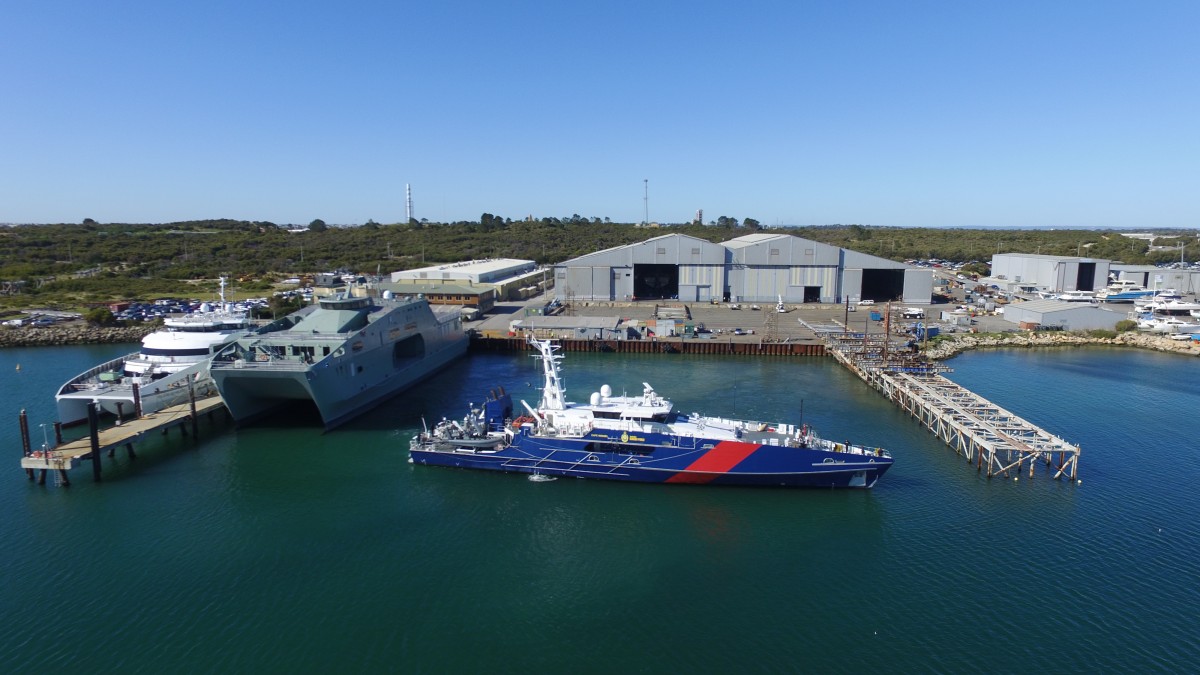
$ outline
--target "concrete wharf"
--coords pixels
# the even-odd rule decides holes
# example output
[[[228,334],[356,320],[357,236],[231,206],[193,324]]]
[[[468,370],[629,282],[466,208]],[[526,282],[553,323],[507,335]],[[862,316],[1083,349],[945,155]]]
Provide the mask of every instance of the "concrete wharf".
[[[190,425],[192,436],[198,435],[198,417],[224,408],[224,402],[219,396],[213,395],[170,407],[129,420],[105,429],[98,429],[98,415],[94,406],[89,406],[89,435],[64,443],[61,438],[61,427],[55,423],[55,445],[34,450],[30,447],[28,424],[25,411],[20,412],[20,424],[23,448],[21,465],[30,480],[34,480],[36,471],[40,471],[39,484],[44,484],[48,470],[57,470],[56,484],[70,485],[67,473],[78,461],[92,460],[94,480],[101,481],[101,452],[113,456],[117,447],[124,445],[130,459],[136,459],[133,443],[140,441],[151,431],[160,431],[164,436],[170,428],[179,427],[185,436]]]
[[[913,350],[893,341],[886,332],[878,334],[824,331],[827,353],[920,422],[981,472],[986,468],[986,475],[1019,476],[1026,463],[1030,479],[1038,462],[1044,462],[1054,478],[1077,479],[1080,448],[1067,442],[944,377],[941,373],[951,370],[942,364],[927,361]]]

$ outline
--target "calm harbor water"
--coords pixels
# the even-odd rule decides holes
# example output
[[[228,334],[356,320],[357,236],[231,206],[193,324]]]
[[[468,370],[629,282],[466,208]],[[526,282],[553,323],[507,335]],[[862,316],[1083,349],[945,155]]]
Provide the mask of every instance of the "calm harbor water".
[[[52,394],[64,379],[132,345],[0,350],[0,410],[6,459],[0,468],[0,672],[315,672],[381,670],[412,672],[703,672],[854,671],[905,672],[1192,672],[1200,656],[1195,620],[1200,599],[1197,454],[1200,450],[1200,360],[1129,350],[1094,349],[979,352],[957,357],[950,378],[1083,447],[1079,485],[1052,481],[1041,468],[1034,479],[985,479],[916,423],[828,359],[772,359],[569,354],[564,366],[569,399],[582,400],[603,383],[637,393],[645,380],[684,410],[791,422],[802,418],[828,437],[888,447],[897,463],[872,491],[829,492],[639,485],[567,480],[539,483],[513,476],[409,466],[407,440],[421,426],[421,417],[462,416],[465,404],[498,384],[533,403],[539,379],[534,359],[521,355],[473,355],[430,382],[334,432],[324,433],[303,414],[240,430],[204,422],[199,440],[155,437],[140,445],[138,460],[106,459],[105,483],[93,485],[89,468],[73,471],[71,488],[37,487],[19,469],[18,409],[27,407],[35,440],[54,418]]]

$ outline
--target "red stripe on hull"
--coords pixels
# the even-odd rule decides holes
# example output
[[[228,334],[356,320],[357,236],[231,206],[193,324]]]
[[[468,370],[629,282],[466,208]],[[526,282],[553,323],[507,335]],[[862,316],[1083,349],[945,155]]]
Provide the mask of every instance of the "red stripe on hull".
[[[676,474],[664,482],[671,483],[682,483],[705,484],[710,482],[720,475],[729,471],[759,448],[759,444],[731,441],[722,441],[713,448],[699,457],[682,472]]]

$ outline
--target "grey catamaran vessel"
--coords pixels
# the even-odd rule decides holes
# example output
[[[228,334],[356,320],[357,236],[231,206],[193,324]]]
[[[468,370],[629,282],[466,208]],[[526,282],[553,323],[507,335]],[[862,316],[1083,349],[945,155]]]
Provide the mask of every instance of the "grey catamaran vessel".
[[[424,297],[394,297],[386,290],[381,297],[351,297],[345,294],[320,299],[317,304],[298,311],[226,346],[213,357],[211,375],[233,418],[242,425],[297,399],[313,401],[327,430],[340,425],[435,372],[464,354],[469,340],[462,329],[458,308],[451,312],[435,312]]]

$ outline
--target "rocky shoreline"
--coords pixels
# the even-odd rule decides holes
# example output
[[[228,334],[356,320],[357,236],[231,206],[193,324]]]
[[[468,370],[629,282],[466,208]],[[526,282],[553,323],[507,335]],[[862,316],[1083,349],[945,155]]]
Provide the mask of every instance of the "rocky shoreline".
[[[949,334],[924,352],[927,358],[935,360],[947,359],[965,351],[986,348],[1070,347],[1092,345],[1106,345],[1138,348],[1194,356],[1200,355],[1200,343],[1190,340],[1173,340],[1164,335],[1155,335],[1130,331],[1118,334],[1114,337],[1099,337],[1083,333],[1037,332],[1028,331],[996,334]]]
[[[1200,357],[1200,343],[1190,340],[1173,340],[1166,336],[1135,332],[1120,333],[1113,337],[1099,337],[1084,333],[1062,332],[1024,332],[945,335],[923,353],[929,359],[944,360],[966,351],[988,348],[1073,347],[1091,345],[1103,345],[1131,347]],[[73,325],[72,326],[0,328],[0,347],[59,346],[87,344],[136,343],[157,328],[152,326],[104,327]]]
[[[0,347],[58,346],[88,344],[131,343],[140,342],[143,337],[157,328],[150,326],[120,327],[102,327],[82,325],[70,326],[28,327],[0,329]]]

